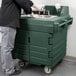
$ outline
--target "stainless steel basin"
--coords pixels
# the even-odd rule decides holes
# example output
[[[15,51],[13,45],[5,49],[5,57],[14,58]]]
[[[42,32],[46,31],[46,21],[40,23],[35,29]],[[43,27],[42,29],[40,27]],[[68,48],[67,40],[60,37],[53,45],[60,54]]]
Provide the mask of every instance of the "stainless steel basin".
[[[56,17],[58,16],[48,15],[39,15],[36,17],[34,18],[38,18],[47,19]]]
[[[37,15],[34,17],[33,17],[29,15],[21,15],[21,17],[29,17],[36,18],[45,19],[49,19],[57,17],[58,16],[52,15]]]

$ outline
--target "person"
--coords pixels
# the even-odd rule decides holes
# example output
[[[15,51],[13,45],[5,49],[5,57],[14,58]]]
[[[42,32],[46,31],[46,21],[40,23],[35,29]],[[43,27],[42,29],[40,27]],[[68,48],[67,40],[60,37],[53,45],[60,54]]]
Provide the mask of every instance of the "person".
[[[0,23],[2,35],[1,50],[1,59],[2,69],[5,73],[7,76],[10,76],[19,74],[22,72],[19,70],[15,69],[13,60],[11,52],[13,50],[14,46],[15,37],[16,33],[16,29],[19,28],[20,28],[20,20],[21,8],[23,8],[26,14],[29,14],[34,17],[36,15],[32,13],[32,11],[31,7],[35,8],[39,11],[40,11],[42,10],[35,5],[34,4],[32,1],[28,0],[2,0],[1,12],[0,17]]]

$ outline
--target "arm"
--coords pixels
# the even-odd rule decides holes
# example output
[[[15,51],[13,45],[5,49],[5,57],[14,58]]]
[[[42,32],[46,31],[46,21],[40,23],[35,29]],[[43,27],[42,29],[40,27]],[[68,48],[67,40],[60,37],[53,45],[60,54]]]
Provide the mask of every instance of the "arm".
[[[13,0],[22,8],[23,8],[26,14],[31,14],[32,12],[31,6],[32,7],[33,6],[33,2],[29,0]]]
[[[29,2],[31,6],[32,7],[39,11],[42,11],[42,8],[40,8],[34,4],[32,3],[34,2],[30,1]]]
[[[13,0],[22,8],[23,8],[26,14],[31,14],[31,16],[35,17],[36,16],[33,12],[32,14],[32,10],[31,7],[32,7],[38,10],[39,11],[41,11],[41,9],[40,9],[36,6],[34,5],[32,1],[28,0]]]
[[[32,7],[39,11],[42,11],[42,8],[40,8],[33,4]]]

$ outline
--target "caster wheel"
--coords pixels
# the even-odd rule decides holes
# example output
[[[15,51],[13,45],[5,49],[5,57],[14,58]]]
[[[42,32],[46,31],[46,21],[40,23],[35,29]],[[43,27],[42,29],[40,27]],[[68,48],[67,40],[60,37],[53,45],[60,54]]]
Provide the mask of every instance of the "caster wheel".
[[[51,68],[50,68],[46,66],[44,67],[44,71],[46,74],[50,74],[52,72]]]
[[[25,66],[25,62],[23,61],[19,61],[19,65],[20,67],[24,67]]]
[[[19,65],[21,68],[25,68],[30,64],[27,62],[23,61],[19,61]]]
[[[62,59],[58,62],[61,63],[62,63],[63,59]]]

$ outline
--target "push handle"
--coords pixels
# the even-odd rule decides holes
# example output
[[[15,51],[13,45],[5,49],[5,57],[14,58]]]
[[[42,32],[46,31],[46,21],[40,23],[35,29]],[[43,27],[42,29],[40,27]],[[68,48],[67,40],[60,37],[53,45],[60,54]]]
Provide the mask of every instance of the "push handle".
[[[66,22],[61,22],[63,23],[59,24],[59,27],[65,26]]]
[[[71,18],[63,20],[65,21],[67,26],[71,24],[72,24],[73,20],[73,18]]]
[[[66,21],[62,21],[64,22],[58,23],[58,22],[56,23],[54,23],[60,27],[65,25]]]
[[[63,22],[56,22],[55,25],[56,25],[60,28],[64,28],[66,24],[66,21],[61,21]]]
[[[68,21],[67,19],[67,24],[70,24],[68,25],[72,24],[73,19],[71,17]]]

